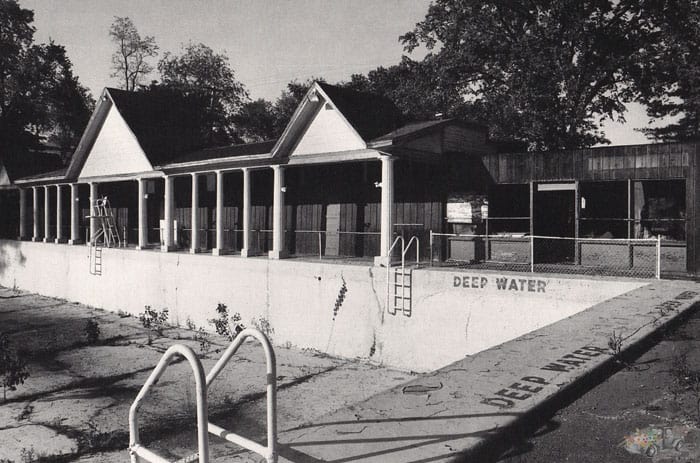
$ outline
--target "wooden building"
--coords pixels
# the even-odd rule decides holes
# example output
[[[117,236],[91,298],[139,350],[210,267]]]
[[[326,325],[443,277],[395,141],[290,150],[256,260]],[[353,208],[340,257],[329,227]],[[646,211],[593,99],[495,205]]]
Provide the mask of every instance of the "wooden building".
[[[386,99],[317,82],[309,89],[279,140],[198,150],[186,109],[163,97],[105,89],[67,169],[13,179],[4,203],[8,226],[19,238],[75,244],[91,240],[98,224],[89,218],[91,201],[106,196],[111,202],[119,233],[127,243],[140,249],[183,250],[247,256],[264,255],[274,259],[295,256],[372,258],[384,264],[395,234],[419,237],[421,258],[431,256],[430,234],[457,231],[445,216],[448,199],[456,193],[472,193],[488,197],[488,215],[476,233],[489,236],[488,256],[507,255],[516,260],[521,251],[528,252],[527,236],[571,238],[572,245],[529,250],[540,260],[554,259],[579,263],[593,258],[596,244],[584,239],[628,239],[662,237],[670,271],[697,274],[699,266],[697,208],[697,144],[666,144],[608,147],[545,153],[502,153],[488,139],[486,127],[450,119],[405,123],[396,108]],[[437,251],[437,260],[446,258],[444,245]]]

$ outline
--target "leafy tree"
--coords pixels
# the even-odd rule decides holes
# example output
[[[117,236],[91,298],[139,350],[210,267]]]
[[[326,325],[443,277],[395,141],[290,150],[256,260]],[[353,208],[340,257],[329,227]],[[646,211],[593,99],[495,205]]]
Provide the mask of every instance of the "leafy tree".
[[[134,91],[142,81],[153,69],[148,59],[158,55],[158,47],[153,36],[146,36],[142,38],[131,19],[127,17],[115,17],[109,31],[110,37],[117,47],[112,56],[112,64],[113,72],[111,76],[119,79],[124,89],[128,91]]]
[[[288,83],[286,87],[276,101],[274,105],[274,113],[275,117],[274,132],[276,136],[281,135],[301,101],[315,81],[325,82],[324,78],[317,78],[313,77],[302,82],[297,81],[296,79]]]
[[[641,130],[652,138],[663,141],[673,141],[696,140],[700,138],[700,56],[697,51],[700,47],[700,3],[696,0],[671,1],[665,8],[648,9],[643,12],[647,17],[647,22],[656,25],[654,41],[639,53],[637,61],[639,65],[636,82],[640,93],[640,100],[647,105],[647,113],[653,119],[671,117],[675,121],[661,127]]]
[[[493,136],[527,141],[531,149],[553,149],[582,147],[607,142],[599,124],[606,118],[624,120],[625,104],[634,98],[633,70],[640,53],[654,38],[653,27],[644,11],[652,3],[635,0],[583,0],[508,2],[493,0],[436,0],[430,7],[426,18],[400,38],[409,52],[424,44],[430,52],[424,61],[441,88],[454,88],[462,98],[445,111],[449,114],[477,119],[491,126]]]
[[[223,53],[216,53],[209,47],[201,43],[197,44],[190,43],[183,48],[181,55],[177,56],[167,52],[158,63],[158,68],[163,86],[178,90],[185,95],[196,95],[207,101],[206,116],[209,137],[208,144],[213,145],[237,141],[238,137],[234,122],[234,116],[248,98],[248,94],[243,84],[236,79],[235,72],[230,66],[228,57]]]
[[[14,0],[1,0],[0,5],[0,151],[4,153],[20,153],[47,140],[58,145],[66,155],[74,148],[90,115],[94,102],[88,92],[79,82],[72,70],[72,65],[63,47],[52,42],[48,44],[33,44],[33,11],[21,8]]]
[[[357,74],[352,75],[350,81],[343,83],[343,86],[359,91],[369,92],[387,97],[401,110],[408,119],[421,120],[434,118],[436,114],[445,112],[459,105],[462,101],[460,95],[453,86],[442,87],[433,74],[430,61],[415,61],[404,56],[399,64],[388,67],[379,67],[367,73],[367,75]]]
[[[238,112],[234,117],[235,123],[243,139],[247,142],[257,142],[274,139],[277,134],[275,130],[276,118],[273,104],[269,101],[261,98],[254,101],[247,102],[243,104]]]

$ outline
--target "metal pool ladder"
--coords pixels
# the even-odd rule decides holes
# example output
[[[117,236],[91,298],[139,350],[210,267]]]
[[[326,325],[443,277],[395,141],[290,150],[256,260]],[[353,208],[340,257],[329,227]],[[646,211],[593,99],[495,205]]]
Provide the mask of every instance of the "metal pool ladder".
[[[404,316],[410,317],[412,312],[413,274],[413,269],[406,266],[406,255],[415,241],[416,248],[416,267],[420,262],[420,246],[418,236],[411,237],[407,244],[402,236],[398,235],[395,239],[390,248],[387,254],[387,295],[386,304],[388,313],[394,315],[400,310]],[[392,261],[392,253],[394,249],[399,242],[401,243],[401,266],[393,268],[393,279],[391,275]]]
[[[268,463],[277,463],[276,380],[276,360],[274,351],[267,337],[257,329],[247,328],[239,333],[206,377],[201,362],[190,347],[180,344],[173,345],[164,354],[139,392],[130,409],[129,418],[130,441],[129,448],[132,463],[187,463],[192,462],[209,463],[209,446],[208,433],[213,434],[265,457]],[[169,365],[174,356],[182,356],[189,362],[194,374],[196,386],[198,445],[198,453],[178,460],[169,460],[148,449],[140,444],[138,424],[139,409],[145,397]],[[266,382],[267,406],[267,442],[266,446],[224,429],[208,421],[207,390],[211,383],[220,373],[247,337],[254,337],[259,341],[265,351],[267,367]]]

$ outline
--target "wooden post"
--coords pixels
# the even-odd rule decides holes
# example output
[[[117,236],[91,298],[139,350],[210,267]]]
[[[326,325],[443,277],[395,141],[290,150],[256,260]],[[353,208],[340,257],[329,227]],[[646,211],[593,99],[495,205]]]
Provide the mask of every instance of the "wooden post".
[[[40,241],[39,234],[39,199],[38,195],[39,187],[32,187],[33,197],[33,232],[32,241],[36,242]]]
[[[55,243],[60,243],[64,241],[63,234],[62,225],[63,219],[62,196],[62,185],[56,185],[56,234]]]
[[[174,176],[165,176],[164,179],[165,188],[164,201],[164,215],[163,238],[163,244],[160,251],[167,252],[175,250],[173,225],[174,207]]]
[[[27,240],[27,219],[26,215],[27,209],[27,189],[21,187],[19,190],[19,236],[19,240]]]
[[[274,173],[273,190],[273,238],[272,242],[273,248],[269,253],[269,258],[274,259],[279,259],[287,257],[285,246],[285,219],[284,215],[285,207],[285,192],[284,167],[280,165],[273,165],[272,168]]]
[[[74,183],[70,185],[70,197],[71,201],[70,214],[70,221],[71,225],[70,230],[70,238],[68,242],[69,245],[74,245],[80,243],[79,226],[79,213],[80,209],[79,198],[79,185]]]
[[[192,185],[191,190],[191,240],[190,253],[194,254],[199,251],[199,190],[198,186],[199,180],[199,175],[196,173],[192,173],[191,176]]]
[[[50,195],[49,186],[45,184],[44,189],[44,237],[43,242],[47,243],[51,240],[50,235]]]
[[[243,178],[243,244],[241,252],[241,257],[247,257],[252,255],[250,247],[250,227],[251,205],[251,173],[249,168],[242,168]]]
[[[581,204],[580,183],[577,179],[575,182],[575,228],[574,232],[575,254],[575,261],[576,265],[581,265],[581,247],[579,242],[580,232],[580,217],[581,213],[580,208]]]
[[[390,257],[388,256],[389,250],[392,244],[393,234],[393,220],[394,192],[394,158],[382,155],[381,158],[382,174],[381,193],[381,217],[380,240],[380,255],[375,257],[375,265],[390,265]]]
[[[530,209],[530,271],[534,273],[535,256],[534,229],[534,191],[535,185],[533,181],[529,181],[529,195],[530,199],[529,203]]]
[[[627,226],[628,248],[628,265],[631,270],[634,265],[634,246],[631,241],[632,236],[633,216],[633,205],[632,190],[633,186],[632,179],[627,179]]]
[[[138,241],[137,248],[138,250],[145,249],[148,245],[148,228],[147,205],[146,179],[140,178],[138,180]]]
[[[221,171],[216,171],[216,246],[212,251],[212,255],[224,255],[223,217],[224,193],[224,173]]]
[[[98,185],[94,182],[90,182],[89,186],[90,190],[90,194],[89,201],[90,199],[89,215],[94,217],[95,211],[95,205],[98,198]],[[97,219],[95,218],[90,218],[89,242],[91,243],[96,235],[98,226]]]

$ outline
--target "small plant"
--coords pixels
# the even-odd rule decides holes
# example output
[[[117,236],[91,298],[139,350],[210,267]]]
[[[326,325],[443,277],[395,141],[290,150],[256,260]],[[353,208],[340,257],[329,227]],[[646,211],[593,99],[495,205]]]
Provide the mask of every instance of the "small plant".
[[[84,329],[84,333],[86,337],[88,344],[95,344],[98,340],[100,335],[101,329],[100,331],[99,323],[94,319],[87,319]]]
[[[185,322],[185,325],[188,330],[195,331],[197,330],[197,328],[196,324],[192,321],[190,317],[188,316]]]
[[[261,316],[256,320],[254,317],[251,321],[251,325],[263,333],[267,338],[271,340],[274,333],[274,329],[271,325],[268,319],[262,316]]]
[[[131,316],[129,313],[120,309],[117,311],[117,315],[121,318],[126,318]]]
[[[194,339],[199,342],[200,349],[201,355],[206,355],[211,349],[211,342],[209,338],[209,333],[201,326],[195,333]]]
[[[228,337],[229,341],[233,341],[238,334],[245,328],[241,321],[241,315],[237,312],[232,316],[230,318],[227,306],[225,304],[219,303],[216,308],[217,318],[209,319],[208,322],[213,325],[217,334]]]
[[[151,306],[146,305],[144,312],[139,315],[139,319],[142,324],[148,331],[148,345],[152,344],[152,336],[154,332],[158,336],[162,336],[164,328],[166,327],[169,316],[168,308],[165,308],[160,311],[152,309]]]
[[[619,334],[614,331],[608,340],[608,346],[611,351],[611,354],[615,357],[619,357],[621,354],[623,341],[622,334]]]
[[[8,389],[12,391],[16,390],[17,385],[22,385],[29,375],[26,362],[22,356],[12,345],[6,334],[0,332],[0,377],[2,381],[3,391],[3,401],[6,401],[6,393]]]
[[[345,299],[345,296],[347,292],[347,287],[346,282],[343,276],[341,275],[342,284],[337,297],[335,303],[333,311],[333,320],[335,320],[338,313]]]

